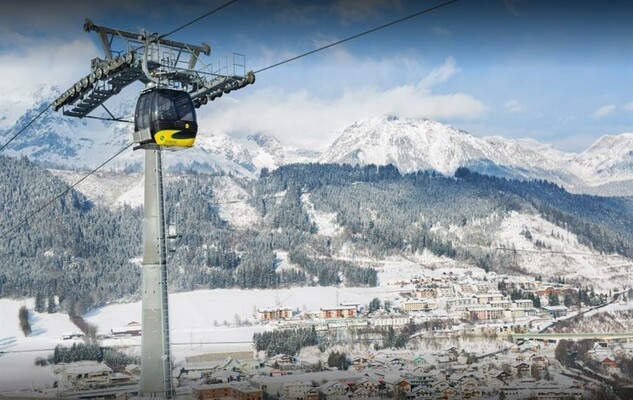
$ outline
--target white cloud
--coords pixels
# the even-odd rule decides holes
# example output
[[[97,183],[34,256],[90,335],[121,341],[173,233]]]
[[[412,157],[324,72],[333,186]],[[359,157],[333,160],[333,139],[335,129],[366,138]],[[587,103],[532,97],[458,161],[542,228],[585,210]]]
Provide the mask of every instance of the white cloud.
[[[404,117],[424,117],[434,119],[474,119],[482,117],[487,112],[487,106],[480,100],[468,94],[459,92],[444,94],[436,94],[431,91],[431,87],[445,81],[456,71],[454,60],[449,59],[445,64],[431,72],[417,83],[398,85],[383,90],[370,85],[343,89],[339,95],[333,97],[325,96],[318,97],[305,90],[291,91],[283,88],[245,89],[239,96],[223,98],[213,103],[211,107],[199,110],[201,128],[228,134],[240,135],[261,131],[273,134],[284,142],[302,147],[322,148],[330,144],[337,131],[358,120],[388,114],[394,114]]]
[[[101,53],[87,37],[72,41],[59,41],[35,42],[23,37],[21,39],[25,45],[13,51],[0,53],[0,101],[5,119],[2,125],[10,125],[27,109],[33,105],[34,98],[42,97],[42,86],[57,86],[61,90],[65,90],[71,85],[90,72],[90,59]]]
[[[512,113],[517,113],[521,112],[525,110],[525,108],[518,99],[511,99],[504,103],[503,107],[507,112]]]
[[[626,111],[633,111],[633,102],[630,102],[622,106],[622,109]]]
[[[455,62],[453,57],[447,58],[442,66],[435,69],[421,80],[420,85],[427,88],[430,88],[436,85],[444,82],[460,70],[455,66]]]
[[[597,118],[603,117],[607,116],[611,114],[615,111],[616,107],[614,104],[608,104],[600,107],[593,112],[593,116]]]

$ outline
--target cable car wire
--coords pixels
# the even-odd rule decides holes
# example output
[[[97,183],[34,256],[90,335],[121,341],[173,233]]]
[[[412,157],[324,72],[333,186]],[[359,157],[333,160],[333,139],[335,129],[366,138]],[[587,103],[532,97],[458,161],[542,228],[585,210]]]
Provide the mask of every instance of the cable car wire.
[[[159,36],[159,38],[164,38],[173,34],[209,16],[236,2],[238,0],[232,0],[202,15],[183,25],[177,28],[176,28],[169,32]]]
[[[91,171],[61,193],[54,197],[30,215],[0,235],[0,239],[4,238],[9,234],[21,226],[27,223],[29,218],[39,213],[49,206],[56,200],[67,194],[79,184],[122,153],[134,143],[130,143],[103,163]],[[236,2],[238,0],[232,0],[222,5],[167,33],[159,36],[164,38],[185,28]],[[0,148],[0,153],[12,142],[46,112],[53,106],[50,102],[44,109],[33,118],[4,144]],[[134,122],[120,118],[111,118],[91,116],[85,116],[85,118],[107,121],[132,123]]]
[[[238,1],[239,0],[232,0],[198,17],[179,27],[178,27],[167,33],[159,36],[160,38],[164,38],[185,28],[213,14]],[[0,153],[39,118],[52,107],[52,103],[49,103],[40,113],[33,118],[4,144],[0,148]],[[86,116],[88,118],[109,121],[132,123],[131,121],[115,118],[110,119],[102,117]]]
[[[338,45],[391,26],[410,19],[439,9],[456,2],[460,0],[451,0],[438,5],[409,15],[365,31],[321,47],[268,66],[255,71],[255,74],[271,69],[290,62]]]
[[[29,220],[31,218],[39,213],[55,202],[57,199],[61,198],[67,194],[78,185],[101,168],[107,164],[133,145],[133,143],[129,143],[112,156],[71,185],[63,191],[52,198],[47,202],[39,208],[25,217],[19,222],[4,232],[0,235],[0,239],[3,239],[18,228],[26,224]]]
[[[451,0],[432,7],[428,8],[368,30],[299,55],[258,70],[254,73],[259,73],[307,56],[363,36],[380,30],[418,16],[429,13],[436,10],[456,2],[460,0]],[[179,31],[195,23],[236,2],[238,0],[230,0],[230,1],[178,27],[167,33],[159,37],[163,38]],[[0,152],[19,135],[23,132],[52,106],[51,103],[18,132],[6,143],[0,148]],[[87,175],[82,178],[61,195],[64,195],[82,181],[123,152],[123,149]],[[131,123],[131,121],[121,119],[87,116],[93,119]],[[20,225],[16,225],[0,236],[0,239],[4,237],[19,226],[27,221],[23,221]],[[56,196],[47,205],[52,202],[60,196]],[[46,205],[37,211],[37,213],[44,209]],[[132,145],[130,143],[126,148]]]
[[[82,118],[86,118],[104,121],[120,122],[133,124],[135,122],[133,121],[132,121],[120,118],[114,118],[100,117],[87,115]]]
[[[626,256],[617,254],[600,254],[584,252],[570,252],[551,250],[545,250],[523,249],[516,249],[505,247],[494,247],[490,250],[500,251],[521,252],[525,253],[544,254],[549,254],[572,255],[595,256],[607,257],[620,258],[627,258]]]
[[[47,111],[51,108],[52,104],[53,103],[49,103],[40,113],[33,118],[14,135],[0,148],[0,152],[1,152],[15,139],[21,134],[40,117]]]

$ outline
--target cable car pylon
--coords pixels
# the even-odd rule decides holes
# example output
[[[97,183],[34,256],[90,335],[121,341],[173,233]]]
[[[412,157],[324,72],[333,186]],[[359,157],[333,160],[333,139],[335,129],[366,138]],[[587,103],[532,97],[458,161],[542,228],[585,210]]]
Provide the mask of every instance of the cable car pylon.
[[[245,72],[244,55],[234,54],[233,71],[225,66],[214,71],[208,67],[196,69],[201,54],[209,55],[211,50],[208,44],[195,45],[168,40],[156,34],[130,32],[96,25],[87,18],[83,30],[98,33],[105,59],[95,58],[91,61],[91,72],[65,91],[52,104],[55,111],[62,111],[64,115],[80,118],[91,117],[91,113],[109,99],[134,82],[142,82],[147,86],[140,95],[136,106],[133,137],[136,150],[145,150],[142,285],[141,379],[139,390],[139,397],[170,398],[174,396],[169,331],[166,230],[163,185],[162,151],[184,149],[194,145],[198,129],[195,109],[226,94],[256,82],[253,71]]]

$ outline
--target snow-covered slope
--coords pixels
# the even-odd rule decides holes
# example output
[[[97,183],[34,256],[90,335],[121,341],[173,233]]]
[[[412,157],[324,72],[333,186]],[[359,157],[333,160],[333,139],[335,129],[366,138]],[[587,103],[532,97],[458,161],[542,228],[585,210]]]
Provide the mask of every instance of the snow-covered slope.
[[[589,185],[594,186],[609,182],[626,181],[633,179],[633,133],[624,133],[616,136],[606,135],[597,140],[594,144],[585,151],[575,157],[573,161],[577,169],[578,174],[582,176]]]
[[[512,140],[501,137],[477,137],[448,125],[424,119],[400,119],[391,115],[357,122],[342,131],[337,138],[319,159],[324,162],[383,165],[393,163],[402,173],[420,170],[434,170],[450,175],[459,167],[464,166],[482,173],[513,178],[532,179],[544,179],[563,185],[570,191],[585,192],[602,185],[633,179],[633,134],[603,137],[582,154],[566,153],[531,139]]]
[[[436,226],[434,231],[455,243],[466,248],[494,251],[500,258],[505,258],[506,262],[499,266],[499,273],[517,273],[526,275],[564,278],[566,282],[589,282],[596,287],[607,290],[632,284],[633,280],[630,276],[631,260],[615,254],[604,254],[582,243],[576,234],[546,220],[536,212],[526,211],[513,211],[493,214],[484,219],[475,220],[463,226]]]
[[[381,165],[393,162],[402,172],[409,172],[428,169],[433,169],[444,174],[453,174],[458,167],[477,162],[489,162],[499,165],[527,167],[541,166],[545,168],[553,166],[551,158],[559,157],[563,154],[550,147],[531,140],[511,141],[499,137],[489,138],[479,138],[450,126],[424,119],[401,119],[391,116],[357,122],[344,130],[322,157],[323,161],[367,164],[372,163]]]
[[[249,149],[253,157],[253,162],[258,170],[265,168],[271,170],[283,165],[293,163],[315,162],[320,153],[314,151],[299,149],[289,146],[283,145],[276,137],[262,133],[256,133],[247,137]]]

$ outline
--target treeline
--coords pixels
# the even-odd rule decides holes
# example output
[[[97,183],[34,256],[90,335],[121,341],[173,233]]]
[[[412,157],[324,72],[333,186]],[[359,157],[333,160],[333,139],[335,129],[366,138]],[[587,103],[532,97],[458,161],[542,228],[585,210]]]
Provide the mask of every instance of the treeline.
[[[289,253],[289,260],[293,263],[299,265],[310,276],[317,277],[319,286],[332,286],[342,283],[341,276],[347,286],[376,286],[378,282],[376,269],[366,267],[360,267],[350,262],[342,260],[315,258],[309,257],[300,250],[294,250]]]
[[[76,314],[75,310],[71,309],[69,312],[69,317],[72,323],[80,329],[84,334],[86,339],[90,341],[96,341],[97,326],[87,321],[80,315]]]
[[[48,360],[51,364],[70,363],[80,361],[92,361],[103,362],[109,367],[116,371],[130,364],[140,364],[140,357],[129,355],[118,350],[100,346],[93,343],[88,344],[82,343],[75,343],[70,347],[66,347],[58,344],[54,349],[53,355]],[[37,360],[39,365],[46,365],[41,360]]]
[[[314,346],[318,344],[316,331],[314,327],[309,328],[303,328],[284,330],[279,330],[267,331],[260,333],[255,333],[253,337],[254,346],[257,351],[265,351],[268,356],[273,356],[279,354],[297,355],[302,348],[310,346]]]
[[[138,287],[140,269],[130,263],[130,259],[140,253],[139,229],[142,213],[125,206],[115,213],[94,205],[75,190],[57,199],[48,207],[36,214],[37,210],[49,201],[52,196],[65,190],[69,187],[47,171],[33,165],[25,158],[16,159],[0,156],[0,225],[8,229],[26,221],[3,239],[0,243],[0,297],[35,297],[39,300],[37,306],[41,310],[43,299],[58,296],[62,308],[67,308],[71,301],[80,302],[83,308],[116,300],[135,294]]]

